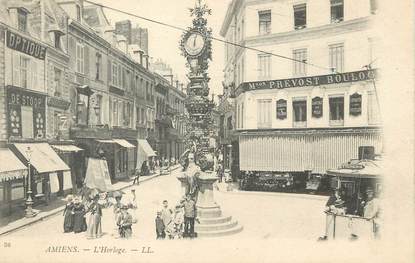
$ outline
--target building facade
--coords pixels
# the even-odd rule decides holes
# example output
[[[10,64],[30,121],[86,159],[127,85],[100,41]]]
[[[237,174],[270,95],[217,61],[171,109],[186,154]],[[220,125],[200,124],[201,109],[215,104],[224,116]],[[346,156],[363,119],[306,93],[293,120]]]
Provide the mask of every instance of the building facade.
[[[54,1],[45,0],[40,2],[4,1],[0,3],[1,20],[0,28],[1,34],[0,55],[1,70],[0,89],[0,98],[1,124],[0,132],[2,163],[0,167],[0,209],[3,215],[8,215],[27,198],[27,193],[30,188],[35,205],[39,201],[47,201],[73,188],[72,184],[76,175],[71,172],[70,167],[71,163],[70,157],[57,154],[56,145],[64,144],[73,147],[66,128],[73,116],[70,110],[70,98],[68,90],[68,58],[67,47],[61,37],[66,34],[66,17],[64,13]]]
[[[156,123],[156,147],[160,160],[167,160],[171,163],[178,161],[180,156],[185,150],[184,136],[186,131],[186,117],[184,103],[186,96],[183,92],[179,90],[178,85],[174,86],[164,77],[156,73],[153,74],[156,76]]]
[[[373,151],[378,154],[382,152],[381,125],[376,90],[376,67],[378,39],[370,24],[376,17],[376,1],[345,1],[341,0],[319,1],[290,1],[286,0],[262,1],[234,0],[229,6],[221,31],[222,36],[231,42],[257,49],[255,51],[227,44],[225,48],[225,85],[234,86],[236,129],[239,135],[239,162],[241,171],[260,175],[275,174],[280,188],[305,186],[305,180],[313,175],[324,175],[326,170],[358,157],[360,151]],[[280,181],[278,176],[290,179]]]

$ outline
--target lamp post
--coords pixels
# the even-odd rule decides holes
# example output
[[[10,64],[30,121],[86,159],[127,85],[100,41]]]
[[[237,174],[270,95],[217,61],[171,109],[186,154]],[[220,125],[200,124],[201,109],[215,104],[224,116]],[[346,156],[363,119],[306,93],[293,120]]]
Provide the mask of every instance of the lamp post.
[[[27,147],[26,154],[27,152],[28,168],[28,186],[26,202],[26,212],[25,217],[30,218],[36,216],[32,208],[33,202],[32,197],[31,182],[32,184],[31,175],[31,157],[32,151],[30,147]]]

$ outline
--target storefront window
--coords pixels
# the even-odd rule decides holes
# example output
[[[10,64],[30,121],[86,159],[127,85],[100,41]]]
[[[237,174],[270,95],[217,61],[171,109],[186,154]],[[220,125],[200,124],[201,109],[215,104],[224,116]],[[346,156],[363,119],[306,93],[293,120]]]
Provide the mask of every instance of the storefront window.
[[[330,116],[330,125],[343,125],[344,115],[344,97],[331,97],[333,98],[329,98]]]
[[[14,182],[13,182],[11,186],[11,200],[25,199],[24,189],[23,180],[19,180]]]

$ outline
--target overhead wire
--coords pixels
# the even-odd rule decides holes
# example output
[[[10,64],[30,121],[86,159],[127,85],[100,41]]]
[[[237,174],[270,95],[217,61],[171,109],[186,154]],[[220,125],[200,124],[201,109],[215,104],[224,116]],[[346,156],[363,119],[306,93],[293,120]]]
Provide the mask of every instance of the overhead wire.
[[[212,36],[205,36],[213,40],[238,47],[246,49],[273,56],[280,58],[289,60],[316,67],[321,69],[330,70],[330,68],[321,66],[301,60],[297,60],[283,55],[277,54],[259,49],[252,47],[245,46],[243,45],[228,41]],[[181,31],[186,32],[189,30],[187,29],[173,25],[153,19],[148,18],[138,15],[125,11],[112,7],[102,4],[87,0],[83,1],[106,9],[107,9],[134,17],[150,22],[164,26]]]

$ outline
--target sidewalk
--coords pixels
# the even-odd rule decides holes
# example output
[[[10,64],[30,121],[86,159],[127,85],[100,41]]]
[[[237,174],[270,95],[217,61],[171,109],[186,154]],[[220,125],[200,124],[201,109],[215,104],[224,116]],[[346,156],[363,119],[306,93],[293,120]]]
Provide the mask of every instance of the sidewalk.
[[[33,224],[48,218],[58,213],[62,213],[65,207],[66,203],[63,199],[59,198],[51,202],[50,202],[48,206],[42,206],[37,209],[33,210],[38,213],[34,218],[28,218],[24,217],[24,210],[19,213],[13,214],[8,217],[2,218],[2,220],[10,222],[0,227],[0,236],[13,232],[19,229]],[[121,190],[126,189],[132,187],[133,177],[129,181],[121,181],[113,184],[114,190]],[[140,176],[139,181],[141,183],[148,181],[160,176],[160,171],[152,175],[146,176]],[[170,169],[170,171],[174,171],[181,167],[178,165],[173,165]]]

